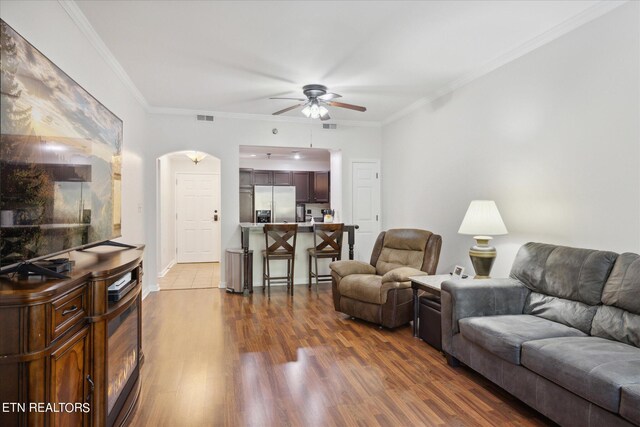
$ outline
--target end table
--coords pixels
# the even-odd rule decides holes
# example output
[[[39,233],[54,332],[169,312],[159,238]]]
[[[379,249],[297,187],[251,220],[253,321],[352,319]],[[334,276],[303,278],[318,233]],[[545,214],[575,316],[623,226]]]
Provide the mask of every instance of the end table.
[[[454,278],[449,274],[445,274],[441,275],[427,275],[413,276],[409,277],[413,293],[413,305],[414,309],[413,322],[413,336],[418,338],[418,320],[419,304],[418,291],[421,290],[439,297],[441,293],[441,284],[445,281]]]

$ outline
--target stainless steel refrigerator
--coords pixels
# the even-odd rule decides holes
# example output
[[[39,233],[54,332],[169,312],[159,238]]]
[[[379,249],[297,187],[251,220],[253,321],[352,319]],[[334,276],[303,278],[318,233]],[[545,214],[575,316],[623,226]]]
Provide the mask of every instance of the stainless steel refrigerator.
[[[271,212],[271,222],[296,222],[296,186],[266,186],[256,185],[254,188],[254,222],[258,222],[255,216],[255,211],[268,210]]]

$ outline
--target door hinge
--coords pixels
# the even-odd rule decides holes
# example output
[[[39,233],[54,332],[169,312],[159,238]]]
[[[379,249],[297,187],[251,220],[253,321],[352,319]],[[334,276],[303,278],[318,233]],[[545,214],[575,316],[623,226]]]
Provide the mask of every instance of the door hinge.
[[[376,221],[378,221],[378,215],[376,215]]]
[[[376,179],[380,178],[379,177],[379,175],[377,172],[376,174]]]

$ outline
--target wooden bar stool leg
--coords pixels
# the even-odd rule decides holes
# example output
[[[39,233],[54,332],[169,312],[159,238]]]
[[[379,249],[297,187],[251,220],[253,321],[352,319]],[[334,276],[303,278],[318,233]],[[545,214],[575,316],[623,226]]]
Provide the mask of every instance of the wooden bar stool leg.
[[[263,271],[263,295],[265,292],[265,290],[267,286],[267,280],[266,263],[266,259],[263,255],[262,261],[263,261],[262,265]]]
[[[319,258],[317,255],[315,258],[314,256],[315,264],[315,276],[316,294],[318,295],[319,278],[318,259]]]
[[[311,289],[312,285],[312,258],[311,254],[308,254],[308,288]]]
[[[293,285],[294,287],[293,274],[293,267],[294,263],[293,259],[289,260],[288,261],[288,272],[287,274],[288,284],[290,284],[290,292],[293,297],[294,290]]]
[[[271,280],[270,267],[270,263],[267,256],[266,261],[267,279],[267,290],[268,298],[270,298],[270,290]]]

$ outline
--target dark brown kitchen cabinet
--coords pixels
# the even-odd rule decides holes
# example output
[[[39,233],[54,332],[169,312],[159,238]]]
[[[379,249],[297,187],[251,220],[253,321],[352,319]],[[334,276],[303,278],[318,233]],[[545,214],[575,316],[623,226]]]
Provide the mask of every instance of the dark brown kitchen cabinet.
[[[258,170],[254,170],[253,173],[253,184],[256,185],[273,185],[273,176],[272,171]]]
[[[239,173],[239,183],[240,187],[251,187],[253,184],[253,169],[247,168],[240,168]]]
[[[253,215],[254,217],[253,206],[253,188],[240,188],[239,193],[240,215],[240,222],[254,222]]]
[[[267,185],[286,186],[291,185],[291,171],[253,170],[253,185]]]
[[[296,189],[296,203],[310,203],[310,172],[303,172],[293,171],[292,174],[292,182]]]
[[[330,200],[330,179],[329,172],[327,171],[325,172],[312,172],[313,180],[312,189],[313,187],[312,198],[311,203],[328,203]]]
[[[291,172],[289,171],[272,171],[273,175],[272,181],[274,186],[287,186],[292,185],[291,178]]]

